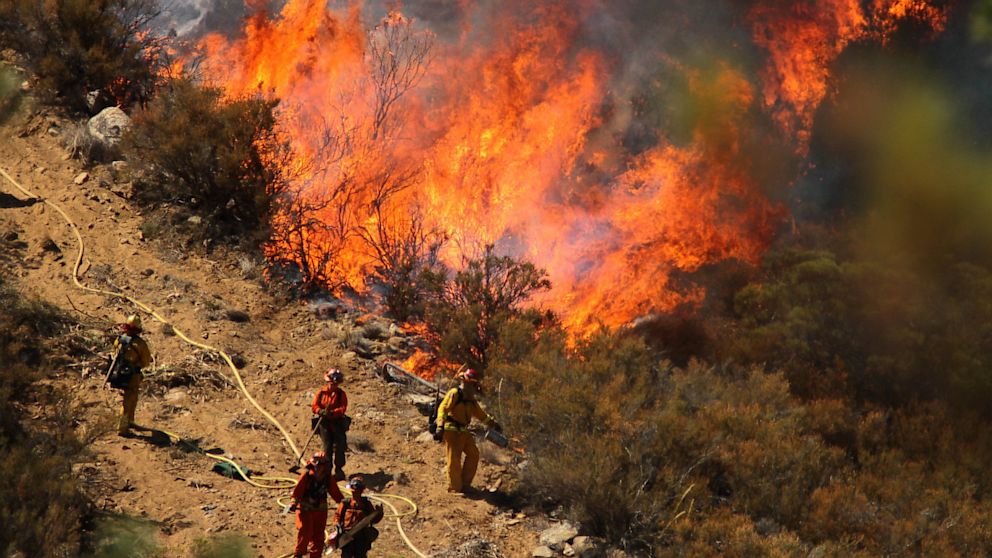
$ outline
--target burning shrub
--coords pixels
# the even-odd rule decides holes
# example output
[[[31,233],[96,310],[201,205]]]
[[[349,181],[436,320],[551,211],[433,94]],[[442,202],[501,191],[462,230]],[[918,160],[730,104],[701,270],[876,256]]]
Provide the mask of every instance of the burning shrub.
[[[135,182],[135,196],[138,201],[150,206],[163,203],[186,207],[198,216],[187,221],[204,236],[238,236],[250,247],[265,239],[276,197],[286,188],[285,159],[290,155],[277,136],[274,109],[279,101],[254,98],[224,100],[220,89],[199,86],[187,79],[178,79],[171,82],[146,108],[135,115],[132,128],[125,137],[125,148],[129,158],[145,172],[145,179]]]
[[[442,295],[428,305],[427,322],[438,337],[442,356],[448,361],[467,363],[472,367],[485,369],[489,362],[489,352],[501,327],[509,321],[523,317],[540,320],[542,316],[521,310],[520,305],[535,293],[551,287],[545,271],[528,262],[522,262],[507,256],[496,256],[493,245],[488,245],[480,258],[468,260],[465,265],[445,287]]]
[[[377,264],[373,272],[373,279],[385,288],[384,299],[386,307],[395,319],[402,321],[425,317],[428,301],[437,299],[443,289],[445,274],[444,266],[439,259],[439,252],[446,239],[440,231],[425,228],[425,221],[419,210],[415,211],[402,226],[391,226],[390,219],[378,209],[374,230],[362,228],[362,235],[374,253]]]
[[[127,106],[136,103],[144,103],[151,97],[160,72],[165,67],[164,40],[149,33],[149,22],[159,14],[156,0],[76,0],[53,2],[38,0],[13,0],[0,3],[0,45],[12,48],[24,54],[44,89],[61,98],[73,109],[94,112],[112,104]],[[86,96],[95,90],[107,99],[102,103]]]

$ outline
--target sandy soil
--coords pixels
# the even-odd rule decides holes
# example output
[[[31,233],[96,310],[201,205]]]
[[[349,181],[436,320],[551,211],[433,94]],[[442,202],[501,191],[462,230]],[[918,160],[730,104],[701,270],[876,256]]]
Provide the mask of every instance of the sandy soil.
[[[68,123],[28,107],[0,128],[0,165],[24,186],[61,206],[79,226],[87,247],[81,280],[91,286],[119,287],[150,305],[190,336],[242,355],[247,364],[241,372],[252,395],[289,430],[300,447],[309,433],[309,403],[325,368],[336,365],[345,372],[353,424],[348,471],[369,474],[379,490],[415,500],[419,512],[403,519],[403,526],[415,546],[429,556],[477,539],[490,542],[504,556],[529,556],[544,520],[521,516],[497,504],[503,501],[499,489],[480,500],[448,495],[444,486],[442,446],[418,437],[427,423],[402,390],[375,375],[383,359],[361,359],[343,349],[343,338],[354,326],[355,313],[333,320],[320,319],[305,303],[280,304],[250,277],[255,271],[228,256],[190,254],[140,238],[141,214],[127,201],[127,183],[114,182],[107,166],[88,169],[89,178],[78,186],[73,180],[84,170],[78,161],[68,160],[54,135]],[[287,496],[286,490],[264,490],[210,472],[214,461],[148,432],[126,440],[108,430],[93,442],[86,460],[74,469],[100,508],[147,518],[157,523],[162,544],[181,557],[194,540],[223,531],[247,535],[261,558],[290,553],[295,535],[292,515],[282,515],[277,498]],[[232,374],[223,364],[169,334],[168,329],[144,315],[158,375],[147,381],[137,412],[137,423],[178,434],[206,449],[219,448],[245,466],[264,475],[285,476],[294,459],[285,440],[232,384]],[[70,275],[78,246],[62,217],[41,203],[27,204],[7,181],[0,181],[0,233],[13,230],[26,245],[18,271],[23,289],[68,311],[110,343],[113,324],[135,310],[123,299],[87,293],[73,286]],[[95,359],[56,371],[55,382],[70,389],[78,397],[80,432],[107,429],[120,397],[102,386],[102,373]],[[493,488],[506,484],[507,456],[488,446],[476,485]],[[412,556],[392,521],[384,521],[373,556]],[[240,323],[223,318],[224,309],[244,310],[250,319]],[[58,252],[42,248],[49,238],[55,241]],[[196,383],[169,387],[185,378]]]

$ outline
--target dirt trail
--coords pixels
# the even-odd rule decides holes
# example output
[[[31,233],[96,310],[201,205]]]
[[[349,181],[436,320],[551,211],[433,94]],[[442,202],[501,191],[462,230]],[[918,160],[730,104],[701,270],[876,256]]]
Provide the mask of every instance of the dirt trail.
[[[347,472],[364,472],[382,490],[415,500],[420,512],[402,521],[409,538],[428,556],[478,538],[489,541],[505,556],[530,556],[540,520],[522,520],[488,502],[449,496],[444,489],[442,446],[417,438],[427,422],[401,391],[373,374],[379,364],[347,353],[340,340],[352,327],[353,317],[322,321],[305,305],[281,306],[255,282],[247,279],[239,263],[183,253],[139,239],[140,216],[104,167],[89,169],[89,179],[79,186],[73,182],[82,169],[77,161],[68,160],[48,127],[66,124],[48,116],[22,114],[0,127],[0,165],[24,186],[61,206],[79,226],[86,245],[82,282],[93,286],[120,287],[156,309],[192,337],[241,355],[247,364],[241,372],[252,395],[290,431],[301,447],[309,431],[309,404],[324,369],[334,365],[344,370],[353,423]],[[260,489],[210,472],[214,461],[148,434],[124,440],[109,432],[97,438],[85,463],[75,469],[99,507],[157,521],[162,543],[181,557],[194,540],[221,531],[247,534],[261,558],[290,553],[295,534],[292,515],[281,515],[276,498],[288,495],[286,491]],[[259,474],[285,477],[294,460],[286,442],[230,383],[230,370],[186,344],[149,317],[143,315],[159,378],[146,381],[136,418],[138,423],[176,433],[206,449],[222,448],[226,454]],[[72,286],[70,274],[78,246],[61,216],[40,203],[30,204],[4,180],[0,186],[0,232],[14,230],[27,246],[18,272],[23,289],[102,329],[91,333],[110,339],[111,325],[134,311],[125,300],[86,293]],[[102,371],[92,367],[58,370],[54,381],[72,389],[81,403],[78,429],[106,428],[120,401],[116,392],[101,388]],[[391,521],[384,521],[373,556],[412,556]],[[475,484],[495,486],[507,469],[494,462],[506,457],[489,449]],[[249,321],[237,322],[222,318],[225,308],[247,312]],[[200,380],[195,385],[169,387],[166,383],[192,377]],[[58,251],[43,248],[50,237]]]

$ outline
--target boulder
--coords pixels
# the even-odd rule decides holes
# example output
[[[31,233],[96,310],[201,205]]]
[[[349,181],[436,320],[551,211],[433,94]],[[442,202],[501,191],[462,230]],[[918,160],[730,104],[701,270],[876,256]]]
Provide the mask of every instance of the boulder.
[[[104,109],[98,114],[89,120],[87,127],[91,136],[106,147],[117,147],[122,139],[124,133],[130,126],[131,120],[124,111],[116,107],[109,107]]]
[[[606,554],[605,549],[605,542],[597,537],[581,536],[577,536],[572,540],[571,547],[577,557],[582,558],[605,558]]]
[[[557,555],[554,550],[546,546],[539,546],[534,548],[531,555],[534,558],[552,558]]]
[[[562,522],[547,529],[542,532],[539,538],[541,544],[554,548],[561,548],[563,544],[573,539],[578,533],[578,529],[567,521]]]

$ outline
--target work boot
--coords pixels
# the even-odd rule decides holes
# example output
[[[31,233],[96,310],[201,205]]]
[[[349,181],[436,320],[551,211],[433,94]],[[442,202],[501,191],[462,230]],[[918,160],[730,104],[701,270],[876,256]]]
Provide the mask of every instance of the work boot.
[[[342,468],[337,468],[335,472],[334,478],[339,481],[344,480],[347,478]]]

